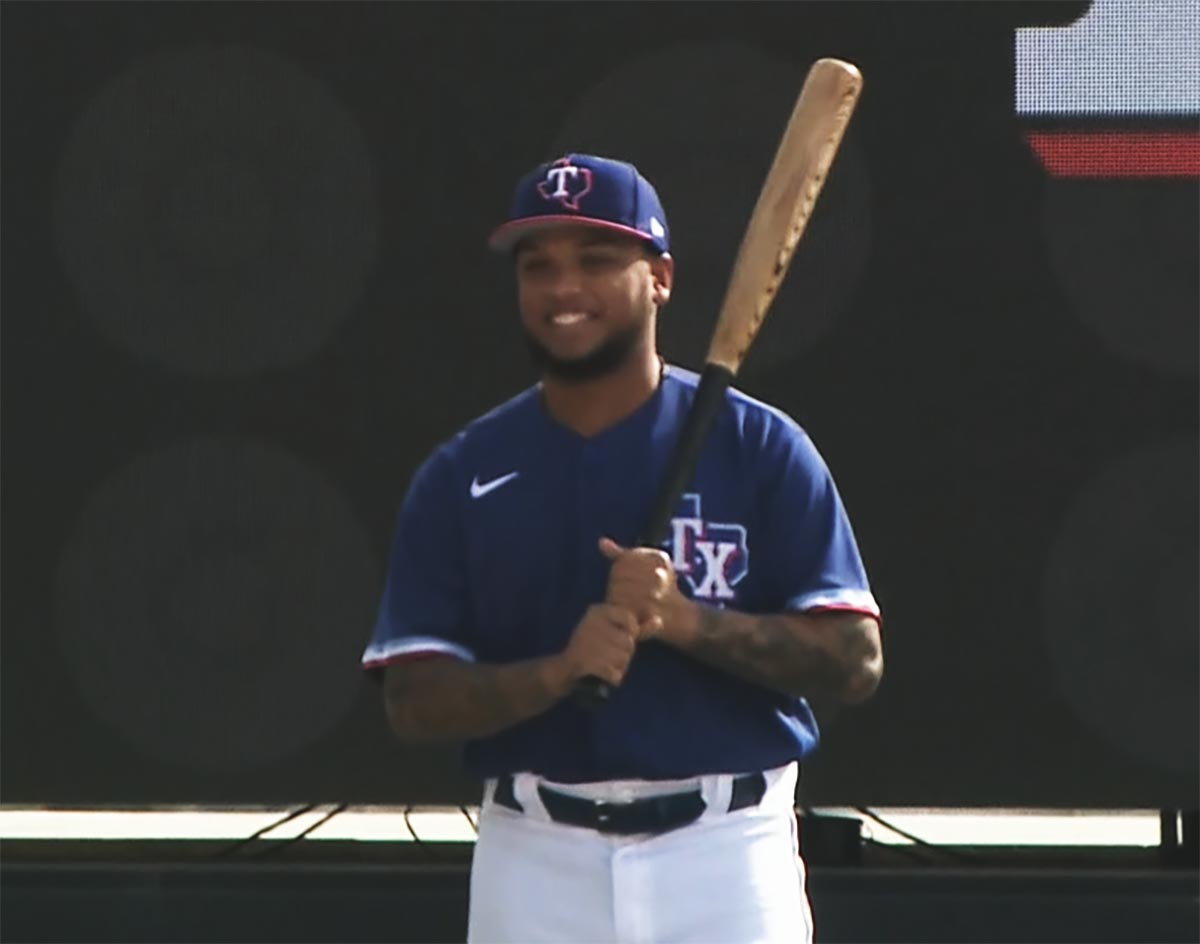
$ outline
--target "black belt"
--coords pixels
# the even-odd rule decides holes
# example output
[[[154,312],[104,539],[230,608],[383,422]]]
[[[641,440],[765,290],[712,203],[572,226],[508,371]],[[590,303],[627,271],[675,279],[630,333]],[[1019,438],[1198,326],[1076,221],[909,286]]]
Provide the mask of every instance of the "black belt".
[[[539,785],[538,791],[548,815],[556,822],[595,830],[602,833],[626,835],[665,832],[693,823],[705,811],[706,805],[699,790],[641,799],[625,803],[612,803],[569,795]],[[761,772],[737,776],[733,782],[728,812],[755,806],[762,800],[766,789],[766,778]],[[515,797],[513,775],[507,774],[499,777],[493,795],[494,802],[517,812],[525,812]]]

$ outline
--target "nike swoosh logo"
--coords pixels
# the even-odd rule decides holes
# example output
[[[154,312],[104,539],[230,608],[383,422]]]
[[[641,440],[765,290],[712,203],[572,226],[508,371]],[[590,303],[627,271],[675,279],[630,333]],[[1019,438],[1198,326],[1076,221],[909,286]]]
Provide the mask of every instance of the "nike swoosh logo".
[[[480,483],[477,475],[473,480],[470,487],[470,494],[472,498],[477,499],[506,484],[517,477],[520,471],[515,471],[484,483]]]

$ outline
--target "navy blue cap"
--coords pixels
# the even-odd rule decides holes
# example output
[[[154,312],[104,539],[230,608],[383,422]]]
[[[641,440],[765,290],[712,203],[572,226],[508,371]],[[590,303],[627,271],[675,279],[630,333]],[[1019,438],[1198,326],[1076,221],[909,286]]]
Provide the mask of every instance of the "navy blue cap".
[[[509,252],[520,238],[533,231],[563,224],[588,225],[624,233],[644,240],[660,252],[669,251],[669,233],[665,213],[654,188],[631,163],[585,154],[568,154],[560,159],[542,164],[520,179],[517,185],[508,221],[497,228],[489,238],[490,249]]]

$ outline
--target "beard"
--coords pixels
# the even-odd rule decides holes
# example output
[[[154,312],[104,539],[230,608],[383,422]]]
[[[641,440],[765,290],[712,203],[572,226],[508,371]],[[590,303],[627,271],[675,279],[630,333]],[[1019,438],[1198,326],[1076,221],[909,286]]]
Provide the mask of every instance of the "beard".
[[[598,379],[614,373],[629,360],[641,340],[642,324],[635,323],[610,336],[592,351],[580,357],[569,359],[557,357],[526,329],[525,340],[534,366],[544,374],[568,383],[580,383]]]

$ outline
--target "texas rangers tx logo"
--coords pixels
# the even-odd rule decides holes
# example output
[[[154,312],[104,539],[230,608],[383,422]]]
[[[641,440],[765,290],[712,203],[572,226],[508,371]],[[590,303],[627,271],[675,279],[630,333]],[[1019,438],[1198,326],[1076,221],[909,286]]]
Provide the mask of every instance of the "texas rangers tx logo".
[[[558,200],[564,207],[576,211],[580,209],[579,200],[592,189],[592,171],[588,168],[572,165],[567,158],[562,158],[554,163],[547,171],[546,178],[536,187],[545,200]]]
[[[693,591],[693,598],[721,603],[735,598],[734,586],[748,574],[748,550],[745,527],[737,524],[706,522],[701,515],[701,496],[695,492],[682,496],[677,516],[672,519],[672,536],[664,549],[671,553],[674,570],[685,578]]]

